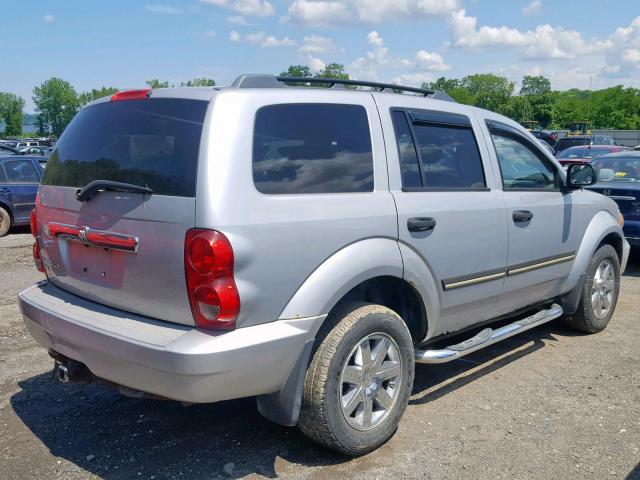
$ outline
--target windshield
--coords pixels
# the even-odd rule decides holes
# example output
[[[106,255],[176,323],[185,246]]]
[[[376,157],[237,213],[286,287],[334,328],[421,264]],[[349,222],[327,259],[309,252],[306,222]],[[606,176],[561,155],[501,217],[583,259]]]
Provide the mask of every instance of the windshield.
[[[632,158],[617,157],[615,158],[601,158],[594,161],[592,165],[597,174],[599,182],[640,182],[640,157]]]
[[[65,130],[49,159],[42,184],[80,188],[94,180],[107,180],[130,183],[151,188],[156,194],[195,197],[196,172],[201,133],[208,102],[194,100],[161,98],[105,102],[82,109]]]
[[[572,147],[565,150],[558,154],[557,158],[562,159],[589,158],[595,158],[611,152],[614,149],[600,148],[592,148],[583,146],[579,147]]]

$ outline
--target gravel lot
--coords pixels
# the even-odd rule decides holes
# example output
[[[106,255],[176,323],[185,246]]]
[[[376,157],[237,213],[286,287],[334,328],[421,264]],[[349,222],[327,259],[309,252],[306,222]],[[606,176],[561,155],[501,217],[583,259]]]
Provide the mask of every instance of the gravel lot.
[[[350,477],[363,478],[583,478],[640,479],[640,252],[635,252],[623,281],[617,311],[607,331],[593,336],[578,335],[553,322],[447,365],[417,368],[413,395],[397,435],[378,451],[358,459],[350,459],[318,449],[295,429],[275,426],[258,415],[253,399],[187,407],[171,402],[129,399],[94,385],[84,386],[62,385],[51,381],[52,360],[37,346],[23,326],[15,299],[18,291],[42,278],[31,263],[31,237],[23,230],[0,240],[0,478],[156,478],[313,478],[324,479]]]

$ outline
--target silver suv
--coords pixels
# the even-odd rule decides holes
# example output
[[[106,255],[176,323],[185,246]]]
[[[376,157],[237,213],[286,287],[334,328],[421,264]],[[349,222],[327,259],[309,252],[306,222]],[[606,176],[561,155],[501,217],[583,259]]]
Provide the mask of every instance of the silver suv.
[[[621,228],[623,221],[613,200],[580,188],[596,181],[590,165],[573,165],[565,172],[525,129],[503,116],[447,100],[445,95],[400,86],[324,79],[320,89],[294,85],[311,80],[244,75],[229,88],[178,88],[124,91],[87,105],[69,125],[48,162],[32,218],[35,263],[47,278],[18,295],[27,329],[55,359],[57,376],[63,381],[101,381],[131,395],[150,395],[186,402],[213,402],[256,395],[259,412],[280,425],[297,425],[313,440],[346,454],[359,455],[375,449],[394,434],[411,394],[415,365],[448,362],[510,336],[562,316],[568,324],[587,333],[604,330],[613,313],[629,249]]]

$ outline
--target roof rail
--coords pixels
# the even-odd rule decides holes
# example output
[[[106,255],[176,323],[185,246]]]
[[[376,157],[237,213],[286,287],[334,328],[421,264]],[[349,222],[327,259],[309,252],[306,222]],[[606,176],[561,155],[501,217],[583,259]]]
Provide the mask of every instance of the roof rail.
[[[366,81],[329,78],[305,77],[287,77],[279,76],[275,78],[280,82],[293,83],[299,83],[320,84],[324,85],[328,84],[332,87],[337,85],[348,86],[360,86],[369,87],[373,89],[397,91],[403,91],[420,94],[426,96],[430,96],[434,94],[434,91],[424,89],[415,87],[411,87],[392,84]]]
[[[456,102],[453,98],[441,91],[434,91],[421,88],[398,85],[394,84],[365,81],[345,79],[328,78],[306,77],[295,77],[264,75],[258,74],[256,75],[242,75],[235,80],[231,86],[235,88],[282,88],[291,83],[300,84],[328,85],[332,88],[345,88],[346,86],[365,87],[380,91],[405,92],[415,93],[427,97],[440,100]]]

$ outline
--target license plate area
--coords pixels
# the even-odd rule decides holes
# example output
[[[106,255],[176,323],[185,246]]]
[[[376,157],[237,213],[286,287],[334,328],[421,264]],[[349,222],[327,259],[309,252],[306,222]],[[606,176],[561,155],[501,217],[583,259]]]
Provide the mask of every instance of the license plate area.
[[[61,240],[67,243],[69,264],[72,275],[79,280],[104,287],[116,289],[121,287],[123,281],[125,264],[127,253],[102,247],[95,246],[70,239]]]

